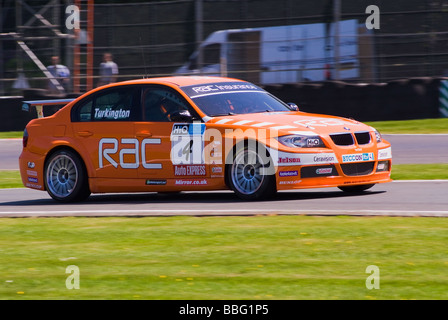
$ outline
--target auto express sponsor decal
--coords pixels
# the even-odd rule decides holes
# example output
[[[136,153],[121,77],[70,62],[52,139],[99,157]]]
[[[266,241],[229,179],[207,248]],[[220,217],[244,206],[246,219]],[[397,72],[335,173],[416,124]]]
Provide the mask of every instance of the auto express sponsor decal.
[[[174,168],[174,175],[177,176],[206,176],[206,170],[205,165],[175,165]]]
[[[372,153],[361,153],[359,154],[353,154],[343,155],[342,158],[342,162],[344,163],[357,162],[370,161],[374,161],[374,154]]]

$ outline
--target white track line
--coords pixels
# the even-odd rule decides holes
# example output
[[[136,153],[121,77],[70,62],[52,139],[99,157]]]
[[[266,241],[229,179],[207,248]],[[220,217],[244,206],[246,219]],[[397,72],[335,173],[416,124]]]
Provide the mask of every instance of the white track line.
[[[268,215],[314,215],[337,216],[342,216],[346,215],[353,216],[390,216],[413,217],[421,216],[432,217],[448,217],[448,211],[441,211],[419,210],[414,211],[400,210],[274,210],[262,210],[250,209],[228,210],[195,210],[173,209],[165,210],[150,209],[146,210],[68,210],[42,211],[38,210],[34,211],[0,211],[0,217],[40,217],[73,216],[86,216],[90,217],[109,216],[222,216],[220,215],[235,216]]]

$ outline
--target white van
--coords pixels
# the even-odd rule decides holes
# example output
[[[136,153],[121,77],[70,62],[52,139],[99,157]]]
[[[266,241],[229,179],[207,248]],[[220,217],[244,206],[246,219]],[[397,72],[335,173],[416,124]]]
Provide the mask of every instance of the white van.
[[[198,50],[194,52],[190,57],[188,62],[174,72],[177,74],[194,74],[219,75],[240,78],[259,84],[273,84],[294,83],[308,81],[322,81],[335,77],[334,25],[330,24],[328,33],[326,23],[313,24],[222,30],[214,32],[201,43],[200,48],[202,55],[202,67],[199,68]],[[341,21],[339,25],[339,67],[338,80],[356,79],[360,78],[359,39],[359,33],[361,28],[356,19]]]

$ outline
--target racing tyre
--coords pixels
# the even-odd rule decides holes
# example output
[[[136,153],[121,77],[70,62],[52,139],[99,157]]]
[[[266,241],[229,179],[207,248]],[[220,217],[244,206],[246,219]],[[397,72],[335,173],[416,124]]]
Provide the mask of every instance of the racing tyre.
[[[88,179],[86,170],[84,164],[80,158],[75,152],[68,150],[60,150],[51,155],[49,159],[46,161],[45,170],[45,183],[46,189],[50,196],[54,199],[61,202],[72,202],[84,200],[90,195],[90,190],[88,184]]]
[[[376,184],[367,184],[365,185],[347,186],[343,186],[337,187],[341,190],[345,192],[355,193],[360,192],[362,192],[371,188]]]
[[[264,148],[259,152],[255,149],[263,147],[249,147],[246,142],[245,144],[238,148],[236,150],[232,163],[227,165],[227,180],[231,189],[235,192],[238,197],[244,200],[257,200],[271,198],[276,192],[276,183],[275,176],[268,167],[273,163],[268,159],[263,160],[260,152],[267,152]]]

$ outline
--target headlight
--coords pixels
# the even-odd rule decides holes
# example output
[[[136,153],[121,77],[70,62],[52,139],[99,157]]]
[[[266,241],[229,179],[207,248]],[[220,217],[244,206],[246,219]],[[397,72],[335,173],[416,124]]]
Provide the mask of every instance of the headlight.
[[[278,141],[284,145],[289,147],[298,148],[324,148],[326,147],[322,140],[319,136],[294,135],[290,135],[286,136],[282,136],[277,138]]]
[[[377,144],[378,143],[382,142],[382,137],[380,133],[375,129],[374,128],[374,132],[376,137]]]

